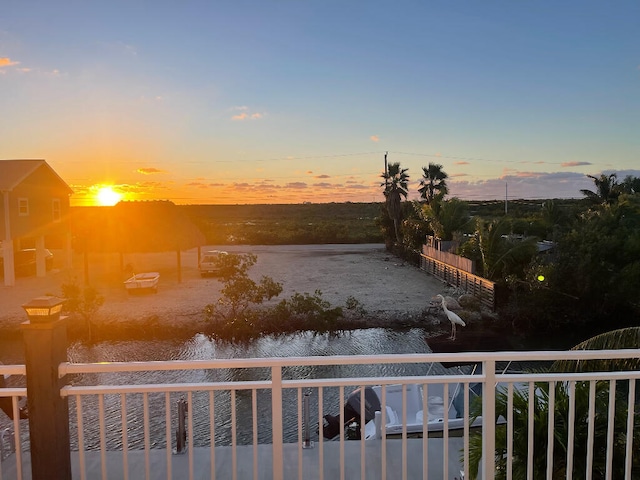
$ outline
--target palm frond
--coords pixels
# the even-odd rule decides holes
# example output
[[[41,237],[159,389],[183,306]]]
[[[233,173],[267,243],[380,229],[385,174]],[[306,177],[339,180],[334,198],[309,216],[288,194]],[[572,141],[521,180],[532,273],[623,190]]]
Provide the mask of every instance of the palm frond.
[[[573,347],[572,350],[598,350],[621,349],[640,349],[640,327],[630,327],[603,333],[589,339]],[[575,373],[589,371],[628,371],[640,369],[640,356],[634,358],[591,360],[560,360],[553,363],[551,370],[557,372],[570,372]]]

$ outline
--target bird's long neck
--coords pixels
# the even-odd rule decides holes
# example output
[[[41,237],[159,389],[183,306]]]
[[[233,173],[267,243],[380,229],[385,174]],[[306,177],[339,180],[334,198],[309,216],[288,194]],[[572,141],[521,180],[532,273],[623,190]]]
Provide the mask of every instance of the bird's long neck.
[[[448,310],[446,306],[446,302],[444,298],[442,298],[442,306],[444,311],[447,312],[448,312]]]

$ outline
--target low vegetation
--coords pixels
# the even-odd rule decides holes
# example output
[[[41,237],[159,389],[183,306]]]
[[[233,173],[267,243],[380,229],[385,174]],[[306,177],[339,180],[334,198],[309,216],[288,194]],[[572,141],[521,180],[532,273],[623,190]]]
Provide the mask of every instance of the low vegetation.
[[[263,245],[353,243],[382,243],[382,235],[376,223],[380,208],[380,203],[333,203],[329,204],[267,205],[206,205],[181,207],[193,222],[200,227],[205,236],[207,244],[242,244]]]
[[[95,315],[104,302],[104,298],[93,286],[81,286],[76,277],[67,280],[61,287],[61,296],[65,299],[64,310],[67,314],[79,316],[88,335],[88,341],[93,341],[93,329],[92,320]]]
[[[339,321],[347,316],[351,318],[363,316],[366,312],[358,300],[349,296],[345,308],[334,307],[322,297],[322,292],[318,289],[312,294],[306,293],[295,293],[288,299],[282,299],[274,305],[263,305],[267,302],[279,296],[282,291],[282,285],[266,275],[256,282],[249,277],[249,268],[256,263],[257,257],[252,254],[229,254],[216,258],[222,284],[221,297],[217,303],[207,305],[204,312],[209,324],[207,332],[215,338],[230,341],[247,341],[266,334],[280,335],[312,330],[320,333],[335,332],[343,328]]]

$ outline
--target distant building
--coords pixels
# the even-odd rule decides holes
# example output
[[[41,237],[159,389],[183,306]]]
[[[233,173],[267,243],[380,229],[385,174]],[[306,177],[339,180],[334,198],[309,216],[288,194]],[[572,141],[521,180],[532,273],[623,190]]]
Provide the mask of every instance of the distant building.
[[[47,248],[62,248],[66,249],[68,266],[70,266],[71,250],[70,232],[68,219],[69,209],[69,198],[73,191],[65,182],[43,159],[0,160],[0,231],[2,266],[5,287],[15,285],[16,262],[16,252],[25,249],[35,249],[35,272],[37,276],[46,276]]]

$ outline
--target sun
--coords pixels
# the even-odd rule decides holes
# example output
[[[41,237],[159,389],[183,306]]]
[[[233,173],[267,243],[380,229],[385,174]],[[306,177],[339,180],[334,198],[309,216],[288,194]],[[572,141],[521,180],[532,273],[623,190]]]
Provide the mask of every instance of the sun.
[[[104,206],[112,206],[121,201],[122,195],[114,191],[112,187],[108,186],[104,186],[99,189],[97,193],[97,198],[99,205]]]

